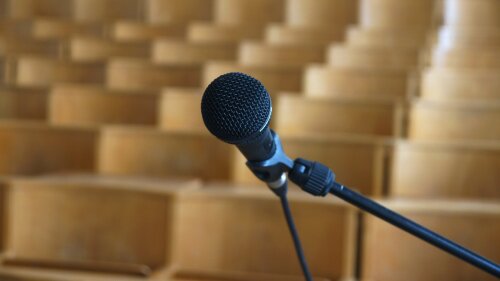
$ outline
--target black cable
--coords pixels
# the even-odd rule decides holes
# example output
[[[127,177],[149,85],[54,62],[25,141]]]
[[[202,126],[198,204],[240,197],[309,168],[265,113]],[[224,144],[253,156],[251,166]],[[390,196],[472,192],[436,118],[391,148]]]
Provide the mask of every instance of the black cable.
[[[436,233],[375,202],[352,190],[336,182],[334,182],[332,187],[329,192],[334,195],[370,213],[395,226],[439,248],[472,265],[489,273],[500,279],[500,266],[493,262]]]
[[[314,281],[309,270],[307,262],[301,244],[300,239],[298,234],[294,223],[293,218],[288,202],[286,191],[277,193],[280,199],[281,203],[285,216],[293,241],[298,258],[304,275],[306,281]],[[286,188],[283,189],[286,190]]]

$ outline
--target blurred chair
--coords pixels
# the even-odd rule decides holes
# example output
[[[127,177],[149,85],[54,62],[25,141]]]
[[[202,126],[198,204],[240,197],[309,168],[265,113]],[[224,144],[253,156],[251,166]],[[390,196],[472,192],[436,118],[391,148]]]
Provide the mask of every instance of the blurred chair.
[[[202,94],[202,89],[197,89],[168,88],[162,91],[160,106],[159,121],[160,129],[171,131],[185,131],[204,132],[208,133],[202,119],[201,114],[199,114]]]
[[[0,119],[22,119],[45,120],[47,116],[49,90],[44,88],[39,88],[8,86],[0,87]]]

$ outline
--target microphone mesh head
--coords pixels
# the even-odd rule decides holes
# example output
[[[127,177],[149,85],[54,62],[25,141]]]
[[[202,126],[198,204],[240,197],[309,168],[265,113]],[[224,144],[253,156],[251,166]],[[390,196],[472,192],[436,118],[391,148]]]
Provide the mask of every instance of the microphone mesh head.
[[[209,131],[218,138],[226,142],[234,144],[242,144],[260,135],[267,127],[271,116],[272,108],[271,99],[267,91],[260,81],[246,74],[233,72],[222,75],[213,81],[206,89],[202,99],[201,110],[203,119],[206,126]]]

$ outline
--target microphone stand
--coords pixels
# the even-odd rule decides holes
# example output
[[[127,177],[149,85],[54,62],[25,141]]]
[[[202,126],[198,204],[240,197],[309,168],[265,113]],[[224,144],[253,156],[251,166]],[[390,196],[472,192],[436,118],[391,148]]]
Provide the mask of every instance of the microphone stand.
[[[304,256],[298,235],[293,222],[286,198],[287,180],[287,172],[291,181],[308,193],[317,196],[324,196],[332,194],[385,221],[470,264],[500,279],[500,266],[493,262],[438,234],[354,191],[335,181],[335,175],[329,168],[320,163],[306,160],[299,158],[294,161],[287,157],[282,148],[281,142],[277,134],[271,131],[274,138],[274,143],[276,151],[270,159],[260,162],[249,161],[246,163],[249,168],[258,178],[267,183],[268,187],[280,198],[296,249],[306,280],[312,280]]]

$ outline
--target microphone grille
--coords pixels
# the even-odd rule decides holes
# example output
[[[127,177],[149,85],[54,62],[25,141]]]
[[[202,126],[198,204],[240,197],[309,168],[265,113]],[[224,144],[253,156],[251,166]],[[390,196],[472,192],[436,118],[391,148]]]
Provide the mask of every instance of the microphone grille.
[[[226,142],[234,144],[241,144],[260,135],[268,125],[271,116],[272,108],[271,99],[267,91],[260,81],[248,75],[236,72],[232,72],[220,76],[213,81],[206,89],[202,98],[201,111],[204,122],[208,130],[217,137]]]

